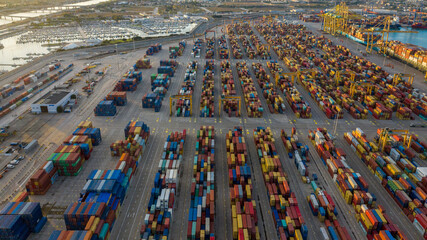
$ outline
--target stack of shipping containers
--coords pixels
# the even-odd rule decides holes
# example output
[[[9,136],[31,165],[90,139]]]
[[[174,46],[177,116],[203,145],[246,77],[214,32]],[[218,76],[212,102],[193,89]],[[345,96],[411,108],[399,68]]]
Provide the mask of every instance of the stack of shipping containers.
[[[231,68],[231,63],[227,60],[223,60],[220,65],[221,67],[221,77],[220,75],[222,90],[221,97],[230,97],[236,96],[236,91],[235,84]],[[231,117],[232,116],[238,116],[239,111],[238,106],[239,108],[238,100],[229,99],[222,102],[224,111]]]
[[[233,239],[260,239],[260,235],[258,227],[258,218],[256,210],[256,204],[252,192],[253,192],[251,167],[250,166],[245,139],[243,136],[243,131],[241,127],[236,127],[226,134],[226,139],[227,157],[231,207],[232,219]]]
[[[244,96],[244,100],[248,114],[249,117],[262,117],[263,113],[263,109],[255,87],[254,84],[253,80],[250,75],[246,62],[239,62],[235,64],[238,72],[239,80],[239,81],[241,85]]]
[[[203,79],[202,92],[200,100],[200,117],[214,117],[214,69],[215,67],[214,60],[206,60],[206,63],[203,71]]]
[[[193,177],[191,181],[191,200],[188,218],[187,239],[215,239],[215,156],[215,131],[213,126],[202,126],[197,132],[196,152],[193,161]]]
[[[150,239],[167,239],[169,236],[170,225],[174,207],[175,197],[177,193],[177,189],[179,184],[179,180],[180,166],[182,165],[184,144],[186,136],[186,129],[182,133],[176,132],[169,135],[164,143],[162,156],[159,162],[158,169],[154,179],[154,185],[152,189],[143,224],[140,231],[141,239],[147,240]]]

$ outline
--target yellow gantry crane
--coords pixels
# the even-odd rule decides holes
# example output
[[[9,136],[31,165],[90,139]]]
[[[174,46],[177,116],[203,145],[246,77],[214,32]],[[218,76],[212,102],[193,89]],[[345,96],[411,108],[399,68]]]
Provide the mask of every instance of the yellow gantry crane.
[[[170,108],[170,116],[172,116],[172,104],[173,100],[186,99],[190,100],[190,116],[192,116],[192,96],[190,95],[174,95],[169,98],[170,102],[169,106]]]
[[[349,11],[348,6],[344,3],[346,2],[342,2],[336,6],[333,12],[323,14],[323,31],[324,31],[333,35],[335,35],[340,32],[345,32],[347,28],[349,17]]]
[[[412,86],[414,79],[414,74],[409,74],[397,73],[393,75],[393,80],[392,85],[395,86],[399,84],[399,82],[407,82],[410,86]],[[407,78],[407,81],[405,81],[404,77],[405,78]]]
[[[234,101],[238,101],[239,106],[238,111],[239,116],[241,116],[241,97],[239,96],[222,96],[219,102],[219,116],[221,116],[222,106],[222,102],[225,101],[230,101],[228,100]]]
[[[356,73],[353,71],[340,70],[335,73],[335,78],[334,76],[336,83],[337,87],[342,79],[342,74],[350,74],[350,78],[349,81],[354,82],[355,80]]]
[[[380,133],[379,140],[379,146],[382,152],[383,150],[384,152],[385,146],[386,146],[390,135],[396,133],[403,133],[404,139],[403,145],[405,148],[409,148],[411,144],[412,139],[412,135],[410,135],[408,130],[391,130],[387,128],[383,128]]]
[[[418,31],[400,31],[390,30],[391,21],[391,17],[390,16],[386,16],[385,18],[374,26],[368,29],[362,30],[362,31],[367,33],[367,41],[366,52],[371,53],[373,49],[373,47],[379,47],[379,52],[386,53],[386,48],[388,43],[389,35],[390,32],[409,33],[418,33]],[[374,33],[381,33],[381,41],[377,40],[374,44]],[[378,26],[383,26],[383,29],[382,29]]]
[[[370,95],[372,92],[374,85],[372,83],[366,82],[352,82],[350,87],[350,91],[349,93],[351,98],[353,98],[355,93],[358,91],[356,91],[357,86],[360,86],[367,87],[367,93]]]

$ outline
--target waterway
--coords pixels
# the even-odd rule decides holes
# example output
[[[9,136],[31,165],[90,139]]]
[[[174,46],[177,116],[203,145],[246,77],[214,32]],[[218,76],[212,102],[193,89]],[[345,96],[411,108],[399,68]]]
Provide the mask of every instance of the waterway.
[[[396,40],[400,41],[404,43],[408,43],[427,48],[427,30],[413,29],[415,30],[419,32],[417,33],[389,33],[389,40]],[[401,28],[401,30],[413,30],[409,29]]]

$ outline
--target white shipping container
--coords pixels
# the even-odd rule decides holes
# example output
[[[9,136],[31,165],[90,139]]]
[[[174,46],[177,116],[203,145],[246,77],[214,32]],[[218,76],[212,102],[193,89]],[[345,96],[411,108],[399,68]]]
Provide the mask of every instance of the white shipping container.
[[[150,214],[147,213],[145,216],[144,220],[144,224],[147,225],[149,224],[149,220]]]
[[[324,227],[320,227],[320,231],[322,235],[323,240],[330,240],[329,236],[325,228]]]
[[[44,167],[42,168],[46,171],[45,172],[49,174],[52,170],[54,166],[53,167],[53,163],[52,161],[48,161]]]

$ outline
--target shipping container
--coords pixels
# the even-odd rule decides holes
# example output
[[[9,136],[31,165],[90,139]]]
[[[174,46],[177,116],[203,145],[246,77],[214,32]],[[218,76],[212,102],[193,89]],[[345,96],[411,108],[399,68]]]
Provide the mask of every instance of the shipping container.
[[[262,117],[263,113],[264,110],[262,106],[255,87],[247,66],[245,62],[237,62],[236,64],[237,72],[238,70],[239,81],[241,85],[243,91],[244,97],[244,101],[246,106],[247,112],[249,117]]]
[[[200,99],[200,117],[214,117],[214,113],[215,109],[214,104],[214,78],[215,70],[214,72],[215,65],[214,60],[206,60],[206,64],[205,64],[203,72],[202,93]]]
[[[169,234],[170,225],[172,219],[175,201],[175,197],[178,193],[177,190],[179,183],[179,175],[183,151],[186,135],[186,129],[182,133],[176,132],[172,132],[167,138],[163,148],[163,153],[159,163],[159,168],[155,176],[154,185],[152,189],[143,224],[141,228],[140,235],[141,239],[147,239],[163,237],[163,239],[167,239]]]
[[[248,239],[260,239],[260,234],[258,231],[258,219],[256,209],[254,202],[254,197],[252,193],[252,175],[248,157],[247,148],[242,127],[235,127],[234,129],[229,131],[226,135],[227,161],[229,174],[230,197],[233,227],[233,239],[238,239],[239,231],[246,230],[248,233]],[[239,224],[241,220],[245,224]]]
[[[187,239],[215,239],[215,130],[213,126],[202,126],[197,132],[197,139],[194,159],[193,160],[193,177],[191,181],[191,191],[190,189],[191,199],[188,218]]]

